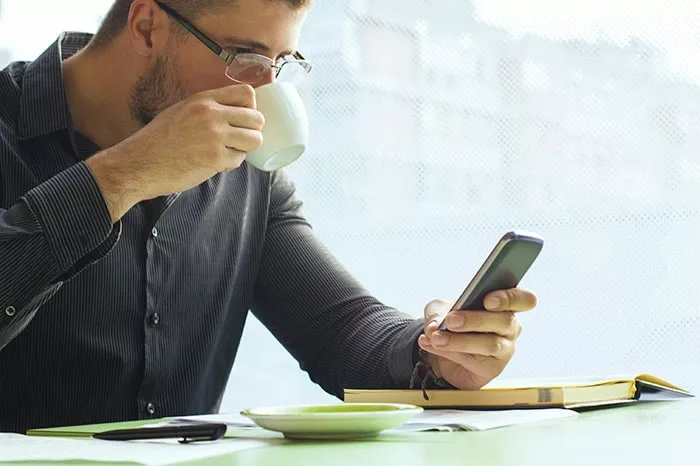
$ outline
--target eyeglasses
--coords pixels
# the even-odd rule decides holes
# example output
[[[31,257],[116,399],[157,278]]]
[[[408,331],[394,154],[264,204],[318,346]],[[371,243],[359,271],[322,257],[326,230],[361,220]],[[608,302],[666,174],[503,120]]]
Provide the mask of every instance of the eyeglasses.
[[[202,32],[172,8],[158,0],[153,0],[160,8],[193,35],[227,64],[225,75],[230,79],[238,83],[254,85],[272,74],[273,78],[299,84],[310,72],[313,66],[298,52],[282,57],[275,61],[266,56],[252,53],[230,53],[217,43]]]

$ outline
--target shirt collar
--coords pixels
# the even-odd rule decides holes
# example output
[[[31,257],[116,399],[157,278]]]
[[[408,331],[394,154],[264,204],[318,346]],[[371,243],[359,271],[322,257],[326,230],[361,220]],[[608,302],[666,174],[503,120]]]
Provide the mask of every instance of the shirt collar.
[[[58,131],[71,129],[70,114],[66,97],[62,65],[62,61],[73,55],[86,46],[92,36],[91,34],[69,32],[61,34],[56,41],[48,48],[34,61],[27,66],[23,80],[23,89],[20,103],[19,122],[19,140],[25,140],[46,135]]]

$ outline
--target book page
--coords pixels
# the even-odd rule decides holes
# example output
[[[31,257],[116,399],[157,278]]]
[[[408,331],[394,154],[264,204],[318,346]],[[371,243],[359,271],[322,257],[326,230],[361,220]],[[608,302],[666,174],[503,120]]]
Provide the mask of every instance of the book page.
[[[618,382],[633,381],[637,377],[634,375],[621,375],[616,376],[581,376],[559,377],[529,378],[513,378],[495,379],[488,384],[483,388],[516,388],[551,387],[568,387],[597,385]]]

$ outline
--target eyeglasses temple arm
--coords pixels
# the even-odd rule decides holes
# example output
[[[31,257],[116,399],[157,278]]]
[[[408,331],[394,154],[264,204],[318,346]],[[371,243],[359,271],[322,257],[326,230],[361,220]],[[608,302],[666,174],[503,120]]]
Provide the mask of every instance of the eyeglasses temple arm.
[[[233,56],[212,40],[190,23],[176,11],[159,1],[155,0],[155,3],[169,15],[173,17],[179,24],[185,28],[202,42],[206,46],[228,64],[232,61]]]

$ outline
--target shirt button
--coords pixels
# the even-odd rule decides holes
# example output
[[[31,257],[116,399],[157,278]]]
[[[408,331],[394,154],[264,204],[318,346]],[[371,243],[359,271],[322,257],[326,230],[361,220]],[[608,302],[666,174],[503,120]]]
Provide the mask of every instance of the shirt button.
[[[150,415],[154,415],[155,413],[155,407],[153,403],[148,403],[146,406],[146,412]]]
[[[10,317],[13,317],[16,313],[16,308],[13,306],[8,306],[5,310],[5,314]]]
[[[159,324],[160,318],[158,313],[156,312],[151,315],[151,321],[152,325],[156,326]]]
[[[158,232],[157,228],[154,227],[152,230],[152,236],[153,238],[157,238],[158,234]]]

